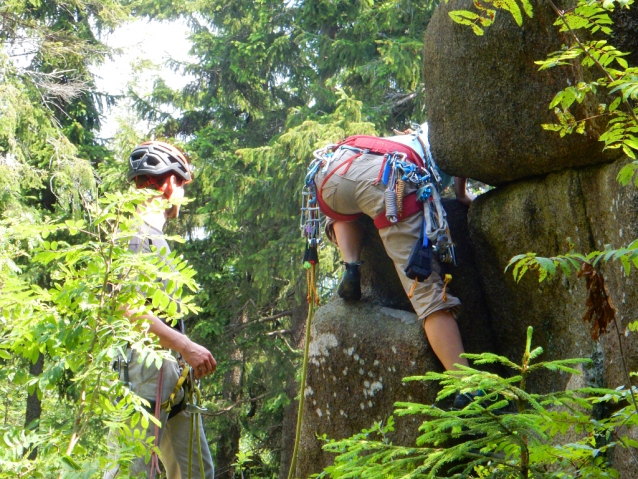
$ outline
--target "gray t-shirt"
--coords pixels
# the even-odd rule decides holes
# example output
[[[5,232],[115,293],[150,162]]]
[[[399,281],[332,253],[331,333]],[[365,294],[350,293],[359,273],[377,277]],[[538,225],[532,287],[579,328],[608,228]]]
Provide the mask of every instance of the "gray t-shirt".
[[[156,248],[155,252],[163,257],[166,263],[171,269],[173,268],[170,262],[167,258],[171,251],[167,242],[163,237],[163,231],[145,223],[139,228],[139,236],[133,237],[129,243],[129,249],[135,253],[152,253],[151,245]],[[172,326],[176,330],[184,333],[183,321],[179,321],[176,325]],[[166,292],[167,285],[167,280],[162,281]],[[166,322],[162,317],[162,322]],[[171,293],[167,292],[170,296]]]
[[[146,253],[152,252],[151,245],[157,248],[158,255],[165,247],[165,252],[163,256],[165,257],[171,252],[169,245],[163,237],[163,233],[156,228],[145,223],[139,228],[139,235],[131,239],[129,243],[129,248],[132,252],[137,253],[141,252]]]

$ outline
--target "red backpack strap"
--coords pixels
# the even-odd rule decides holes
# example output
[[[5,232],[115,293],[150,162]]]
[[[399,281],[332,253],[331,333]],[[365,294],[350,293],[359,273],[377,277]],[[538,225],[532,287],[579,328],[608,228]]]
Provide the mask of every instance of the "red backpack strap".
[[[366,150],[370,153],[383,155],[387,153],[403,153],[407,156],[407,160],[416,165],[423,168],[424,164],[422,157],[413,149],[407,145],[389,139],[366,135],[356,135],[347,138],[343,141],[335,146],[335,150],[342,145],[346,145]]]

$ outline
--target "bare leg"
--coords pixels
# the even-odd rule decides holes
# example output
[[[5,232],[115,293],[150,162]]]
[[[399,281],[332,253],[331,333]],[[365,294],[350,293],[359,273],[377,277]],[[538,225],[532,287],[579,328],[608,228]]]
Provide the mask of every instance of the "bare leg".
[[[335,221],[333,224],[334,231],[338,246],[340,250],[343,261],[350,263],[359,261],[362,247],[362,233],[360,225],[356,222]]]
[[[456,369],[453,364],[468,365],[467,359],[458,357],[464,352],[462,340],[456,321],[449,310],[435,311],[427,317],[424,324],[426,335],[433,350],[443,365],[446,370]]]

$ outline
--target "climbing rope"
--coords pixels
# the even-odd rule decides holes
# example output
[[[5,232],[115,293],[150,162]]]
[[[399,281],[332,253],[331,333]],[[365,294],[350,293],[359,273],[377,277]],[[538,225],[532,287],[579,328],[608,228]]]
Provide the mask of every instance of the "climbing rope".
[[[164,366],[162,366],[159,371],[159,372],[154,415],[157,421],[154,428],[154,448],[151,454],[149,477],[151,479],[155,479],[156,475],[161,472],[157,450],[159,447],[159,423],[161,420],[161,396],[163,381]]]
[[[189,404],[187,408],[191,415],[189,439],[188,460],[188,465],[187,478],[192,479],[193,452],[194,434],[197,434],[198,457],[199,461],[200,475],[201,479],[205,477],[205,473],[203,461],[200,429],[201,411],[205,411],[205,409],[200,407],[201,399],[201,393],[199,388],[195,382],[194,378],[191,373],[191,379],[189,391]]]
[[[401,179],[403,178],[399,178],[398,180],[397,178],[396,191],[396,197],[397,211],[400,215],[403,211],[403,202],[405,191],[405,182]]]
[[[300,384],[300,388],[295,441],[292,459],[288,475],[288,479],[293,479],[295,471],[299,448],[302,424],[302,419],[305,396],[305,392],[309,351],[311,324],[314,313],[315,305],[318,305],[319,299],[316,293],[316,263],[312,263],[305,261],[304,266],[307,271],[307,279],[309,283],[312,281],[311,287],[309,287],[307,297],[309,306],[305,332],[305,337],[304,354],[302,364],[302,374]]]
[[[303,266],[306,270],[308,313],[306,323],[304,353],[302,363],[302,372],[299,391],[299,399],[294,448],[287,479],[293,479],[296,469],[301,433],[309,353],[311,324],[315,308],[319,303],[319,297],[316,287],[316,267],[319,262],[318,253],[318,246],[321,241],[321,228],[322,218],[317,199],[317,190],[314,178],[320,166],[331,159],[328,148],[314,152],[315,159],[310,165],[303,189],[300,228],[306,241],[306,246],[303,261]]]

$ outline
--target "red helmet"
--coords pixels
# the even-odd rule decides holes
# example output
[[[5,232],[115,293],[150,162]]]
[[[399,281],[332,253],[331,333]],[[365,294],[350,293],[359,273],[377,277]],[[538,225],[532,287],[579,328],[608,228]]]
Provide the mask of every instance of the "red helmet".
[[[127,180],[129,181],[138,176],[145,175],[153,177],[164,176],[168,174],[173,173],[180,178],[186,183],[192,182],[192,172],[188,161],[185,155],[177,148],[167,143],[160,141],[147,141],[137,146],[130,155],[129,162],[129,171],[127,175]]]

